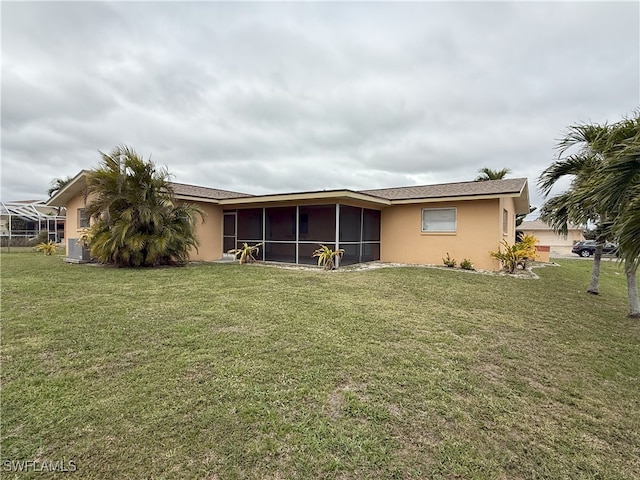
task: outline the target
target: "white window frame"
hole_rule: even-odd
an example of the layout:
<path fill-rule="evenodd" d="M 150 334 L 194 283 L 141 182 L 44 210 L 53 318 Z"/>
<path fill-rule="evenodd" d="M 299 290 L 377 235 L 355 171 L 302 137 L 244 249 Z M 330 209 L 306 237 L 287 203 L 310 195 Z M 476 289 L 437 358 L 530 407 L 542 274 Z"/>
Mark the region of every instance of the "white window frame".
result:
<path fill-rule="evenodd" d="M 86 208 L 78 208 L 77 210 L 78 222 L 78 229 L 88 228 L 90 225 L 90 220 L 86 215 Z M 87 223 L 84 226 L 83 223 Z"/>
<path fill-rule="evenodd" d="M 506 235 L 509 233 L 509 212 L 508 210 L 503 208 L 503 219 L 502 217 L 503 225 L 503 234 Z"/>
<path fill-rule="evenodd" d="M 422 208 L 421 229 L 422 233 L 457 233 L 457 207 L 447 207 L 445 208 Z M 425 229 L 425 214 L 431 211 L 453 211 L 453 229 L 444 229 L 432 230 L 428 228 L 428 223 Z"/>

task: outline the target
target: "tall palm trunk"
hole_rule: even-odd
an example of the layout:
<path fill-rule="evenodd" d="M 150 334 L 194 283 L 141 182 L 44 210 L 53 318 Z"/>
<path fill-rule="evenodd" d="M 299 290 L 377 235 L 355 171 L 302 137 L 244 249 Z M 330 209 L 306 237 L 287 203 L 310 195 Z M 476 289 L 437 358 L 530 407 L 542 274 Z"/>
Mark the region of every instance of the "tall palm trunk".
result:
<path fill-rule="evenodd" d="M 634 318 L 640 318 L 640 300 L 637 281 L 637 264 L 630 262 L 625 262 L 625 270 L 627 282 L 629 309 L 629 317 Z"/>
<path fill-rule="evenodd" d="M 603 241 L 598 240 L 594 253 L 594 257 L 591 277 L 591 281 L 587 292 L 594 295 L 599 295 L 599 280 L 601 261 L 603 251 L 604 243 Z"/>

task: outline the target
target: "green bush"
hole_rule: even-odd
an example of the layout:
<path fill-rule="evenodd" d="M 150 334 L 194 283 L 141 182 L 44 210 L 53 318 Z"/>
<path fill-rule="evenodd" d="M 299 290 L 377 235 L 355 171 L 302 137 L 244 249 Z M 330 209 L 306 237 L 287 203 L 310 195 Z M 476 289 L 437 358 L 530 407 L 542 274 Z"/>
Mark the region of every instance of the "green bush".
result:
<path fill-rule="evenodd" d="M 47 231 L 40 231 L 37 236 L 29 240 L 28 239 L 27 245 L 30 246 L 34 246 L 34 247 L 44 243 L 47 243 L 49 240 Z"/>
<path fill-rule="evenodd" d="M 466 270 L 474 270 L 474 267 L 472 263 L 469 259 L 465 258 L 460 264 L 460 268 Z"/>
<path fill-rule="evenodd" d="M 449 268 L 455 268 L 455 267 L 457 263 L 455 259 L 451 259 L 451 258 L 448 252 L 447 253 L 447 257 L 442 259 L 445 266 Z"/>
<path fill-rule="evenodd" d="M 318 266 L 323 266 L 325 270 L 333 270 L 335 267 L 335 258 L 341 259 L 345 251 L 344 249 L 339 249 L 335 250 L 335 251 L 324 245 L 319 245 L 321 246 L 312 253 L 312 258 L 318 257 Z"/>
<path fill-rule="evenodd" d="M 489 252 L 492 257 L 497 259 L 501 262 L 503 269 L 509 273 L 514 273 L 518 266 L 520 266 L 524 269 L 528 260 L 534 261 L 536 256 L 535 245 L 537 238 L 531 235 L 525 235 L 520 241 L 510 245 L 504 240 L 500 243 L 505 249 L 503 252 L 500 246 L 498 252 Z"/>
<path fill-rule="evenodd" d="M 50 241 L 39 243 L 36 248 L 37 251 L 42 252 L 46 255 L 50 256 L 56 253 L 57 248 L 56 244 L 52 241 L 48 240 Z"/>
<path fill-rule="evenodd" d="M 245 242 L 241 248 L 233 249 L 229 250 L 227 253 L 235 256 L 235 258 L 239 259 L 239 264 L 252 263 L 256 262 L 255 256 L 259 255 L 259 249 L 264 243 L 259 243 L 253 246 L 250 246 Z"/>

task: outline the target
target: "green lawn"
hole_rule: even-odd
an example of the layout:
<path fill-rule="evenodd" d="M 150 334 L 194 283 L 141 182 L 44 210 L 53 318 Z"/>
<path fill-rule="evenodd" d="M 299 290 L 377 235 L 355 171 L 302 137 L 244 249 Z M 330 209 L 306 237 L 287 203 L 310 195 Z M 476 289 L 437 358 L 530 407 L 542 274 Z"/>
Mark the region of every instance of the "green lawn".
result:
<path fill-rule="evenodd" d="M 537 270 L 540 281 L 427 268 L 389 268 L 365 271 L 307 271 L 229 264 L 134 270 L 63 264 L 62 257 L 28 253 L 2 254 L 2 478 L 10 478 L 6 461 L 75 462 L 75 479 L 199 478 L 222 479 L 640 479 L 640 321 L 627 319 L 625 277 L 614 262 L 603 262 L 600 297 L 586 295 L 591 263 L 574 259 Z M 59 478 L 60 474 L 32 472 L 15 478 Z"/>

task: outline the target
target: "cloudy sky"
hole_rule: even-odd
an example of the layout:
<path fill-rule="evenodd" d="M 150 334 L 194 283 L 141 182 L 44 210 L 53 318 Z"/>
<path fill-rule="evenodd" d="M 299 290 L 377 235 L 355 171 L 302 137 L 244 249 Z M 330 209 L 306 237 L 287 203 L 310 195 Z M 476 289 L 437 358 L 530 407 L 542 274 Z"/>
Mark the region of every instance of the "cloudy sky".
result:
<path fill-rule="evenodd" d="M 640 4 L 636 2 L 536 2 L 292 3 L 160 2 L 126 3 L 69 2 L 22 3 L 2 2 L 2 200 L 44 199 L 51 180 L 99 165 L 99 151 L 108 151 L 118 144 L 132 145 L 141 155 L 169 168 L 175 181 L 257 194 L 338 188 L 359 189 L 474 180 L 480 167 L 510 168 L 512 177 L 529 177 L 533 205 L 541 205 L 535 179 L 554 158 L 554 144 L 569 125 L 581 122 L 614 122 L 640 106 Z"/>

